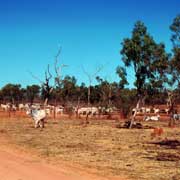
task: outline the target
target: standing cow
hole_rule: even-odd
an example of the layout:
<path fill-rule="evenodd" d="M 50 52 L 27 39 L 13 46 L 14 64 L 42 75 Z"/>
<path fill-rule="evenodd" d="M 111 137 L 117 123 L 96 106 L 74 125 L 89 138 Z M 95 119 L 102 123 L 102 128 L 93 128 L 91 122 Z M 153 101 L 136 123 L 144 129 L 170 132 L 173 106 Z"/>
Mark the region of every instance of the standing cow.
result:
<path fill-rule="evenodd" d="M 34 125 L 36 129 L 37 128 L 40 127 L 40 128 L 44 128 L 44 121 L 46 117 L 46 111 L 43 109 L 39 109 L 41 110 L 35 109 L 30 108 L 28 109 L 27 110 L 26 114 L 31 116 L 35 123 Z"/>

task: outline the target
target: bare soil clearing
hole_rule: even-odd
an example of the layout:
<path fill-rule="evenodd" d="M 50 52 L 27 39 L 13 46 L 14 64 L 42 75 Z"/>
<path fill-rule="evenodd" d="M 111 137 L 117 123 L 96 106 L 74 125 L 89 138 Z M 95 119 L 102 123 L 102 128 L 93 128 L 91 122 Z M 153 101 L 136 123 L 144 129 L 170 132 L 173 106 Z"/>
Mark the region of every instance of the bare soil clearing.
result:
<path fill-rule="evenodd" d="M 9 139 L 6 138 L 8 137 L 2 137 L 1 135 L 0 140 L 1 143 L 0 148 L 1 148 L 0 153 L 0 179 L 3 180 L 32 180 L 36 179 L 41 180 L 116 180 L 116 178 L 106 178 L 98 176 L 94 174 L 89 173 L 84 170 L 74 166 L 68 166 L 64 163 L 62 163 L 57 165 L 50 163 L 49 164 L 47 160 L 42 160 L 42 158 L 36 156 L 35 153 L 20 148 L 15 145 L 9 144 L 10 143 Z M 123 180 L 123 177 L 122 179 L 119 180 Z"/>
<path fill-rule="evenodd" d="M 116 128 L 116 121 L 101 121 L 95 120 L 90 122 L 87 126 L 83 126 L 79 120 L 61 120 L 57 121 L 49 120 L 44 130 L 34 129 L 32 122 L 28 119 L 0 119 L 0 136 L 8 138 L 12 145 L 13 146 L 17 146 L 29 151 L 50 162 L 55 165 L 59 165 L 64 162 L 82 170 L 81 172 L 90 172 L 105 177 L 109 177 L 116 176 L 118 180 L 122 177 L 127 177 L 127 179 L 146 180 L 176 180 L 180 175 L 180 148 L 179 144 L 180 140 L 180 128 L 167 128 L 167 122 L 148 122 L 148 126 L 162 127 L 164 129 L 164 133 L 159 137 L 152 137 L 151 135 L 153 131 L 152 129 L 122 129 Z"/>
<path fill-rule="evenodd" d="M 77 173 L 72 173 L 72 171 L 66 172 L 68 171 L 63 171 L 63 169 L 59 169 L 46 165 L 48 164 L 43 163 L 40 161 L 35 159 L 24 157 L 19 157 L 19 155 L 15 155 L 14 153 L 10 153 L 6 151 L 0 151 L 0 162 L 1 160 L 0 167 L 0 179 L 3 180 L 31 180 L 36 179 L 41 180 L 52 180 L 50 179 L 57 180 L 88 180 L 95 179 L 91 177 L 78 175 Z"/>

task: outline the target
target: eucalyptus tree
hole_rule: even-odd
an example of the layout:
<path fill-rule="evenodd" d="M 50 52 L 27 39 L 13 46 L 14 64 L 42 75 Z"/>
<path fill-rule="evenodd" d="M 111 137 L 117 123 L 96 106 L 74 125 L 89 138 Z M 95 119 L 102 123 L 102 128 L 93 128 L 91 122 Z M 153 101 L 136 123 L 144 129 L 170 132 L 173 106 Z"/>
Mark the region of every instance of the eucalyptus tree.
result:
<path fill-rule="evenodd" d="M 172 52 L 173 52 L 172 57 L 170 63 L 170 67 L 171 79 L 170 84 L 171 82 L 171 87 L 168 93 L 168 99 L 167 104 L 170 110 L 169 112 L 171 117 L 169 123 L 170 126 L 175 124 L 173 123 L 175 123 L 172 117 L 172 115 L 174 112 L 174 106 L 176 102 L 174 101 L 178 100 L 178 98 L 180 87 L 180 15 L 177 15 L 173 20 L 172 24 L 170 25 L 170 29 L 172 33 L 171 38 L 172 43 L 173 47 Z"/>
<path fill-rule="evenodd" d="M 119 83 L 119 87 L 120 89 L 124 89 L 125 86 L 129 84 L 127 80 L 127 73 L 125 68 L 120 66 L 119 65 L 116 69 L 116 75 L 117 73 L 120 79 Z"/>
<path fill-rule="evenodd" d="M 88 87 L 86 87 L 85 83 L 82 82 L 80 86 L 78 87 L 77 88 L 78 101 L 77 105 L 79 108 L 80 103 L 84 103 L 87 104 L 88 100 L 87 102 L 88 97 L 87 99 L 88 95 Z"/>
<path fill-rule="evenodd" d="M 131 38 L 125 38 L 122 43 L 122 48 L 120 52 L 122 56 L 122 60 L 124 64 L 124 69 L 125 67 L 128 71 L 128 67 L 133 67 L 133 68 L 135 75 L 135 80 L 134 84 L 137 90 L 137 98 L 138 100 L 136 106 L 136 110 L 131 120 L 131 122 L 130 129 L 135 118 L 138 107 L 139 108 L 140 104 L 144 103 L 144 100 L 146 96 L 148 86 L 152 86 L 158 81 L 163 78 L 165 79 L 166 69 L 167 71 L 168 65 L 168 56 L 166 52 L 165 53 L 165 48 L 164 44 L 160 43 L 160 44 L 156 43 L 152 36 L 148 33 L 147 28 L 143 22 L 139 21 L 137 21 L 133 29 Z M 162 85 L 165 81 L 161 81 Z"/>
<path fill-rule="evenodd" d="M 28 102 L 31 102 L 29 103 L 33 104 L 35 98 L 39 98 L 40 92 L 41 87 L 38 85 L 30 85 L 26 87 L 26 95 Z"/>
<path fill-rule="evenodd" d="M 3 87 L 2 86 L 1 92 L 2 98 L 3 96 L 3 101 L 7 102 L 7 101 L 12 103 L 15 104 L 13 103 L 17 103 L 21 100 L 22 96 L 21 85 L 19 84 L 9 84 L 11 83 L 7 84 Z"/>
<path fill-rule="evenodd" d="M 173 50 L 173 56 L 171 60 L 171 65 L 172 79 L 172 83 L 176 84 L 179 88 L 180 86 L 180 15 L 177 15 L 174 19 L 171 25 L 170 24 L 170 29 L 172 33 L 171 38 L 171 42 L 172 40 L 173 47 L 172 52 Z"/>
<path fill-rule="evenodd" d="M 99 84 L 98 88 L 99 86 L 100 95 L 100 99 L 98 100 L 100 100 L 102 105 L 105 106 L 103 105 L 107 106 L 111 106 L 112 102 L 111 103 L 112 93 L 112 84 L 106 80 L 103 79 L 98 76 L 97 75 L 96 79 Z"/>
<path fill-rule="evenodd" d="M 75 77 L 73 76 L 66 75 L 62 80 L 62 95 L 64 98 L 64 102 L 69 102 L 69 101 L 73 102 L 73 101 L 77 100 L 77 84 L 76 86 L 77 81 Z"/>

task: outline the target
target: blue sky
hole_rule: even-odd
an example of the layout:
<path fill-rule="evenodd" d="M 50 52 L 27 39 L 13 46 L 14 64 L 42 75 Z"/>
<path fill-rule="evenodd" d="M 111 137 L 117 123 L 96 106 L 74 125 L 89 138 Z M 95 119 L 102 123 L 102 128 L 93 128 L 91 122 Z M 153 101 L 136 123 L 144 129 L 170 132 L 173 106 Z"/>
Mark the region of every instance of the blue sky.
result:
<path fill-rule="evenodd" d="M 104 67 L 99 75 L 110 81 L 118 81 L 118 77 L 115 73 L 116 66 L 121 65 L 119 50 L 120 52 L 122 39 L 130 36 L 134 23 L 138 20 L 142 20 L 146 25 L 151 35 L 159 42 L 163 41 L 166 45 L 167 51 L 171 50 L 170 34 L 169 26 L 176 15 L 180 13 L 180 0 L 86 0 L 30 0 L 7 0 L 5 1 L 1 0 L 0 9 L 0 88 L 8 83 L 19 83 L 25 86 L 29 84 L 38 84 L 37 80 L 32 78 L 28 71 L 30 71 L 43 80 L 44 71 L 49 63 L 51 66 L 51 71 L 53 71 L 54 57 L 62 45 L 62 52 L 60 56 L 60 62 L 69 65 L 63 71 L 63 75 L 73 75 L 78 79 L 78 83 L 84 82 L 88 85 L 88 80 L 82 69 L 82 66 L 92 75 L 100 65 Z M 133 77 L 133 72 L 129 69 L 128 78 L 132 85 Z"/>

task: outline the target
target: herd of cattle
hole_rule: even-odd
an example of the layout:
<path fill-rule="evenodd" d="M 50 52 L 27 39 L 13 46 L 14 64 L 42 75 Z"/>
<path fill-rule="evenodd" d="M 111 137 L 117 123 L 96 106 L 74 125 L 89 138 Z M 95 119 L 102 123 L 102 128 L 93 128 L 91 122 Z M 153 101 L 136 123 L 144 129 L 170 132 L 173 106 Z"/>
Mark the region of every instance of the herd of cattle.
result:
<path fill-rule="evenodd" d="M 31 105 L 30 103 L 22 104 L 23 103 L 16 105 L 10 103 L 6 103 L 8 104 L 1 104 L 0 108 L 2 109 L 0 110 L 7 111 L 26 111 L 30 108 L 39 110 L 42 109 L 42 105 L 38 103 L 36 103 Z M 64 108 L 65 107 L 59 106 L 54 107 L 56 106 L 54 106 L 48 105 L 43 108 L 44 109 L 45 109 L 47 115 L 49 115 L 53 112 L 55 112 L 57 114 L 63 114 Z"/>
<path fill-rule="evenodd" d="M 54 114 L 52 113 L 58 114 L 62 114 L 60 115 L 67 113 L 67 109 L 64 107 L 60 105 L 55 106 L 53 105 L 46 105 L 45 107 L 39 103 L 35 103 L 33 104 L 27 103 L 23 104 L 21 103 L 17 105 L 9 103 L 5 103 L 7 104 L 2 104 L 0 105 L 0 109 L 3 111 L 26 111 L 30 108 L 40 110 L 38 109 L 43 109 L 45 110 L 47 115 Z M 71 111 L 79 115 L 90 115 L 107 114 L 112 113 L 115 111 L 117 111 L 117 108 L 113 107 L 109 108 L 105 107 L 77 107 L 75 106 L 71 108 Z M 141 114 L 151 115 L 155 116 L 160 117 L 160 114 L 168 114 L 169 111 L 168 108 L 161 109 L 156 107 L 142 107 L 138 109 L 133 108 L 132 110 L 132 114 L 136 111 L 137 111 L 136 115 L 143 115 Z"/>
<path fill-rule="evenodd" d="M 60 105 L 56 106 L 50 105 L 42 106 L 40 103 L 32 104 L 29 103 L 16 105 L 9 103 L 5 104 L 1 104 L 0 109 L 1 107 L 1 111 L 19 111 L 26 112 L 26 114 L 31 116 L 34 119 L 35 123 L 35 127 L 44 127 L 44 120 L 49 114 L 49 116 L 53 114 L 56 115 L 60 114 L 61 115 L 68 113 L 66 109 L 62 106 Z M 79 117 L 84 115 L 88 116 L 89 115 L 93 116 L 113 113 L 114 111 L 118 112 L 116 108 L 114 107 L 110 108 L 100 107 L 71 107 L 71 112 L 75 114 Z M 142 107 L 138 109 L 132 109 L 132 115 L 136 110 L 136 115 L 143 115 L 143 120 L 146 121 L 156 121 L 160 120 L 161 116 L 162 113 L 168 115 L 169 111 L 168 109 L 152 108 L 146 107 Z M 175 120 L 179 120 L 180 118 L 180 114 L 176 113 L 172 116 Z"/>
<path fill-rule="evenodd" d="M 44 119 L 48 116 L 54 115 L 54 117 L 58 115 L 59 114 L 61 115 L 71 113 L 69 114 L 73 113 L 77 115 L 79 117 L 85 115 L 86 117 L 90 115 L 91 116 L 95 116 L 101 114 L 108 114 L 113 112 L 115 108 L 95 107 L 71 107 L 71 112 L 67 110 L 67 109 L 60 105 L 56 106 L 51 105 L 47 105 L 45 106 L 38 103 L 34 104 L 27 103 L 25 104 L 20 104 L 16 105 L 9 103 L 5 104 L 1 104 L 0 109 L 5 112 L 14 112 L 18 111 L 22 112 L 26 112 L 26 114 L 31 116 L 34 121 L 35 124 L 35 128 L 39 127 L 43 128 L 44 126 Z"/>
<path fill-rule="evenodd" d="M 22 104 L 23 103 L 16 105 L 10 103 L 6 103 L 8 104 L 1 104 L 0 108 L 4 111 L 26 111 L 30 108 L 39 110 L 40 109 L 45 109 L 47 115 L 53 114 L 55 112 L 57 114 L 65 114 L 67 110 L 66 108 L 60 105 L 55 106 L 51 105 L 46 105 L 45 107 L 39 103 L 35 103 L 31 105 L 30 103 Z M 79 115 L 88 115 L 86 114 L 96 115 L 100 113 L 109 113 L 113 112 L 116 108 L 112 107 L 113 108 L 97 107 L 75 107 L 75 106 L 70 109 L 72 109 L 71 111 Z"/>
<path fill-rule="evenodd" d="M 138 109 L 133 108 L 135 109 L 132 110 L 132 114 L 134 114 L 136 110 L 137 117 L 139 115 L 143 116 L 143 120 L 146 121 L 157 121 L 161 119 L 161 116 L 167 116 L 168 118 L 170 117 L 169 113 L 169 109 L 167 108 L 159 108 L 153 107 L 155 108 L 151 107 L 152 108 L 148 107 L 142 107 Z M 175 121 L 180 120 L 180 113 L 179 115 L 177 108 L 174 113 L 175 114 L 170 115 L 172 116 L 171 119 L 172 117 Z"/>
<path fill-rule="evenodd" d="M 142 107 L 137 110 L 137 114 L 144 114 L 148 113 L 146 114 L 154 113 L 156 115 L 161 113 L 165 113 L 168 114 L 169 110 L 168 108 L 162 109 L 154 107 L 150 108 L 151 107 Z M 135 108 L 131 111 L 134 112 L 136 109 Z"/>

